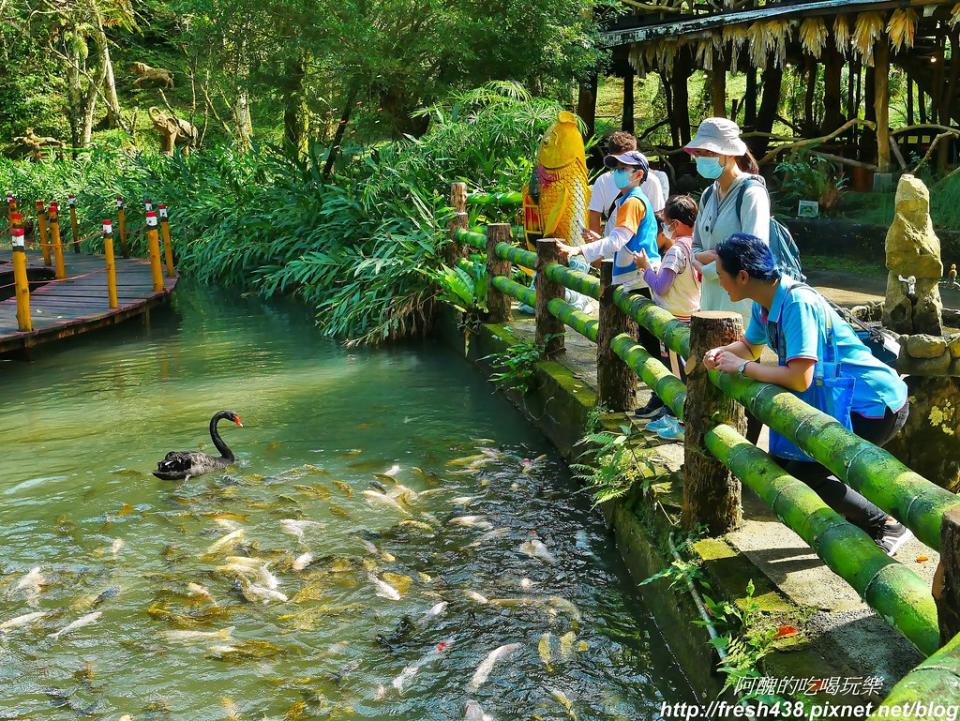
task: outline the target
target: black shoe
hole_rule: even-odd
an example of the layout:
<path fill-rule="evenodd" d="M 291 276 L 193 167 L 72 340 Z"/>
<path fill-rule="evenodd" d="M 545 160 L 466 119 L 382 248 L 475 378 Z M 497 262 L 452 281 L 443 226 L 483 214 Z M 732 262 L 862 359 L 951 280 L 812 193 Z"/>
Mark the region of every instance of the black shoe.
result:
<path fill-rule="evenodd" d="M 653 418 L 662 415 L 661 410 L 666 408 L 663 402 L 656 394 L 652 394 L 650 399 L 645 406 L 635 411 L 634 414 L 637 418 Z"/>
<path fill-rule="evenodd" d="M 910 540 L 914 537 L 912 532 L 900 523 L 892 519 L 887 519 L 878 536 L 874 538 L 875 542 L 888 555 L 892 557 Z"/>

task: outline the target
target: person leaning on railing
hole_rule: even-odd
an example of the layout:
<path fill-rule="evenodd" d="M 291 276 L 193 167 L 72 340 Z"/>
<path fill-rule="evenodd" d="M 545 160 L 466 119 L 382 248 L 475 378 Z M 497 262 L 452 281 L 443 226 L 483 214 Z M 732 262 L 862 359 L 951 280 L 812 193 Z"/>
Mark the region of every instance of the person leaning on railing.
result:
<path fill-rule="evenodd" d="M 874 357 L 852 329 L 815 290 L 778 273 L 769 247 L 763 240 L 748 234 L 738 232 L 716 246 L 718 281 L 732 302 L 752 300 L 751 318 L 743 340 L 709 350 L 702 359 L 706 367 L 781 386 L 796 392 L 805 392 L 814 380 L 816 364 L 832 355 L 834 347 L 841 375 L 854 379 L 850 412 L 853 433 L 881 447 L 903 427 L 909 412 L 907 387 L 895 371 Z M 776 459 L 788 473 L 808 484 L 831 507 L 866 532 L 891 556 L 912 536 L 910 531 L 852 488 L 844 484 L 819 462 Z M 778 364 L 761 363 L 758 359 L 765 343 L 778 354 Z"/>
<path fill-rule="evenodd" d="M 573 246 L 557 243 L 562 256 L 571 259 L 580 254 L 588 263 L 604 258 L 613 258 L 613 283 L 650 298 L 649 288 L 634 264 L 634 256 L 645 250 L 650 263 L 659 268 L 660 258 L 657 243 L 657 222 L 651 202 L 641 190 L 641 185 L 649 177 L 649 165 L 645 156 L 636 150 L 608 156 L 604 157 L 604 165 L 613 171 L 614 182 L 620 193 L 615 205 L 615 222 L 608 221 L 606 225 L 606 235 L 579 246 Z M 659 356 L 660 341 L 648 330 L 641 327 L 638 339 L 646 351 L 655 357 Z"/>

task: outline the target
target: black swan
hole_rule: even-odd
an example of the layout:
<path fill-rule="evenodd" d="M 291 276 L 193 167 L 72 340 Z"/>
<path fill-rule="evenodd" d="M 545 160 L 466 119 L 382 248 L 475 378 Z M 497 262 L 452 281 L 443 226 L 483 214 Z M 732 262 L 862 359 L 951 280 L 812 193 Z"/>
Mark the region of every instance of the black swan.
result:
<path fill-rule="evenodd" d="M 197 451 L 171 451 L 158 463 L 157 470 L 152 473 L 157 477 L 164 480 L 180 480 L 223 468 L 233 463 L 235 458 L 233 453 L 220 436 L 217 430 L 217 424 L 222 419 L 227 419 L 233 422 L 239 427 L 243 427 L 238 415 L 231 411 L 220 411 L 212 417 L 209 427 L 211 437 L 215 446 L 221 453 L 220 458 Z"/>

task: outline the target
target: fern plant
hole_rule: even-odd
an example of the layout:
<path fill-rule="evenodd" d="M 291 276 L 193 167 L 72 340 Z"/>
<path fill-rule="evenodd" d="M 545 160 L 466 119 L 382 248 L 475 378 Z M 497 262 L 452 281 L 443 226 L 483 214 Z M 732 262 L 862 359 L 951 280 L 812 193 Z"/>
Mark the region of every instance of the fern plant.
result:
<path fill-rule="evenodd" d="M 542 348 L 533 342 L 527 341 L 522 341 L 510 346 L 502 352 L 487 355 L 482 360 L 490 360 L 492 367 L 501 370 L 491 375 L 490 380 L 503 390 L 516 390 L 523 394 L 529 393 L 536 377 L 536 365 L 542 357 Z"/>
<path fill-rule="evenodd" d="M 589 446 L 580 456 L 592 456 L 595 462 L 591 464 L 579 463 L 571 464 L 570 468 L 575 471 L 575 477 L 585 482 L 593 491 L 594 504 L 598 505 L 625 496 L 637 483 L 641 483 L 644 494 L 648 493 L 653 479 L 660 475 L 662 468 L 645 455 L 637 453 L 635 445 L 631 443 L 631 428 L 627 425 L 621 425 L 618 432 L 606 431 L 588 433 L 576 444 Z"/>

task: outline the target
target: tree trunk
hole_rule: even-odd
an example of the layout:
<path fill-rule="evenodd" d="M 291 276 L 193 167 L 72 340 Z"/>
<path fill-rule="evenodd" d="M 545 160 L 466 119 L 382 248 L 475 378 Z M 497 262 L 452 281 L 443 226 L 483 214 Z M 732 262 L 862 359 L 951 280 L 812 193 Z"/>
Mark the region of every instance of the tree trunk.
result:
<path fill-rule="evenodd" d="M 596 114 L 597 90 L 598 75 L 595 73 L 588 78 L 580 82 L 578 91 L 577 114 L 585 124 L 587 138 L 591 137 L 595 134 Z"/>
<path fill-rule="evenodd" d="M 874 113 L 876 117 L 877 159 L 878 172 L 887 174 L 890 170 L 889 109 L 889 60 L 890 50 L 888 37 L 883 33 L 877 43 L 875 54 L 874 76 L 875 80 Z"/>
<path fill-rule="evenodd" d="M 342 111 L 340 120 L 330 147 L 324 169 L 322 178 L 323 182 L 327 182 L 331 175 L 340 149 L 347 125 L 348 125 L 358 93 L 358 86 L 354 85 L 349 89 L 347 98 Z"/>
<path fill-rule="evenodd" d="M 637 386 L 637 374 L 613 351 L 612 340 L 623 332 L 635 338 L 638 331 L 636 322 L 623 313 L 616 307 L 614 299 L 616 290 L 619 286 L 612 283 L 613 260 L 603 260 L 601 266 L 601 285 L 599 317 L 599 334 L 597 348 L 597 382 L 598 402 L 612 411 L 623 412 L 631 410 L 635 402 Z"/>
<path fill-rule="evenodd" d="M 874 67 L 869 67 L 864 70 L 863 94 L 858 93 L 858 107 L 862 100 L 864 118 L 872 122 L 876 122 L 876 107 L 874 101 L 876 90 L 876 75 Z M 859 159 L 864 162 L 871 162 L 875 159 L 876 143 L 876 132 L 862 126 L 860 130 L 859 147 Z"/>
<path fill-rule="evenodd" d="M 803 127 L 805 134 L 815 135 L 817 128 L 814 115 L 814 106 L 815 94 L 818 72 L 818 65 L 812 57 L 805 57 L 806 85 L 804 99 L 804 118 Z"/>
<path fill-rule="evenodd" d="M 679 129 L 673 121 L 673 117 L 674 99 L 671 85 L 665 74 L 660 73 L 661 82 L 664 92 L 666 114 L 670 121 L 670 126 L 671 138 L 673 147 L 678 147 L 680 144 L 680 138 Z"/>
<path fill-rule="evenodd" d="M 770 64 L 764 71 L 762 77 L 763 94 L 757 115 L 756 130 L 765 133 L 771 133 L 778 109 L 780 100 L 783 73 L 783 69 Z M 765 137 L 754 138 L 753 153 L 758 156 L 765 154 L 770 140 Z"/>
<path fill-rule="evenodd" d="M 744 128 L 751 130 L 755 130 L 757 119 L 757 98 L 758 94 L 757 75 L 756 69 L 752 65 L 748 67 L 746 74 L 746 84 L 745 93 L 743 101 L 744 105 Z"/>
<path fill-rule="evenodd" d="M 677 51 L 674 61 L 673 73 L 671 80 L 673 93 L 673 108 L 672 123 L 679 131 L 680 145 L 686 145 L 691 140 L 691 134 L 689 114 L 689 99 L 687 81 L 691 74 L 691 66 L 690 55 L 686 50 Z"/>
<path fill-rule="evenodd" d="M 855 93 L 854 62 L 847 63 L 847 84 L 846 107 L 846 120 L 856 117 Z"/>
<path fill-rule="evenodd" d="M 914 102 L 913 81 L 909 74 L 907 74 L 906 101 L 906 118 L 907 126 L 911 126 L 914 125 Z"/>
<path fill-rule="evenodd" d="M 842 124 L 841 99 L 842 60 L 839 53 L 833 45 L 827 47 L 824 70 L 824 88 L 823 105 L 824 113 L 821 134 L 827 134 L 837 129 Z"/>
<path fill-rule="evenodd" d="M 301 53 L 295 58 L 288 59 L 285 65 L 285 77 L 283 105 L 284 109 L 284 127 L 283 146 L 286 153 L 291 157 L 298 157 L 306 152 L 309 129 L 309 118 L 305 96 L 306 60 L 305 54 Z"/>
<path fill-rule="evenodd" d="M 621 129 L 633 134 L 635 130 L 634 117 L 635 104 L 634 99 L 635 73 L 629 69 L 623 80 L 623 103 L 621 125 Z"/>
<path fill-rule="evenodd" d="M 121 111 L 117 92 L 114 72 L 107 39 L 101 27 L 100 32 L 101 39 L 102 62 L 104 69 L 104 88 L 107 107 L 106 123 L 108 128 L 122 128 Z"/>

